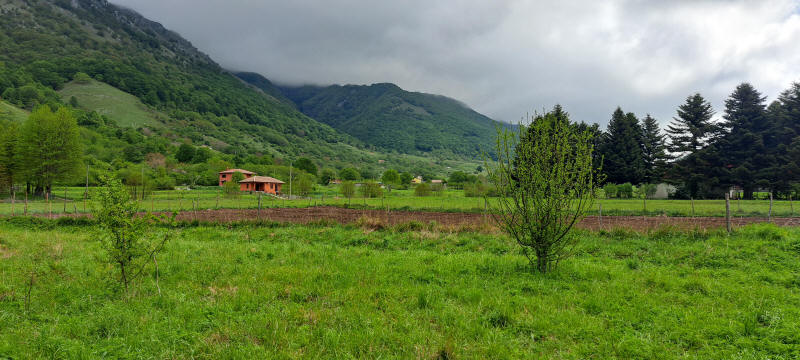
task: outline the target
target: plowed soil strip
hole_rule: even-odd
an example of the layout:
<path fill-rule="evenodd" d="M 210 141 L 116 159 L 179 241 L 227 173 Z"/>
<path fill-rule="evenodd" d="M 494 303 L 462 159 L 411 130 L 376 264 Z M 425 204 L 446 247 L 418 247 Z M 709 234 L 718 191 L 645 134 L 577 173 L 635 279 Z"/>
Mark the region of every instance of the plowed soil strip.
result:
<path fill-rule="evenodd" d="M 332 221 L 344 224 L 354 223 L 363 217 L 385 224 L 393 225 L 415 221 L 426 223 L 433 222 L 447 226 L 475 226 L 483 223 L 494 224 L 491 215 L 466 213 L 392 211 L 348 209 L 336 207 L 310 207 L 308 208 L 272 208 L 259 210 L 253 209 L 240 210 L 232 209 L 185 211 L 179 214 L 177 220 L 182 221 L 227 222 L 256 220 L 297 223 L 306 223 L 322 221 Z M 596 216 L 590 216 L 580 222 L 577 227 L 591 230 L 623 228 L 638 231 L 644 231 L 667 227 L 683 229 L 712 229 L 725 227 L 725 219 L 718 217 L 657 217 L 635 216 L 603 216 L 602 219 Z M 767 218 L 746 217 L 732 219 L 732 225 L 736 227 L 749 224 L 769 222 Z M 780 226 L 800 226 L 800 218 L 772 218 L 771 222 Z M 53 214 L 53 217 L 66 216 Z"/>

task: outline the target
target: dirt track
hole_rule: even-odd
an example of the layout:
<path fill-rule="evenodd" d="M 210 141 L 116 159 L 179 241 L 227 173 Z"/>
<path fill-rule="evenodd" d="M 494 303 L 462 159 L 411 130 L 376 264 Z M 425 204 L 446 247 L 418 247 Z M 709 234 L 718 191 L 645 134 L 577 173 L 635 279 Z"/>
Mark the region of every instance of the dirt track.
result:
<path fill-rule="evenodd" d="M 364 210 L 348 209 L 336 207 L 312 207 L 308 208 L 272 208 L 259 211 L 254 209 L 242 210 L 231 209 L 186 211 L 178 215 L 178 221 L 201 221 L 226 222 L 248 220 L 267 220 L 281 222 L 304 223 L 319 221 L 333 221 L 344 224 L 353 223 L 364 217 L 386 224 L 396 224 L 417 221 L 425 223 L 433 221 L 439 224 L 449 226 L 473 226 L 492 222 L 491 216 L 472 213 L 420 212 L 396 211 Z M 655 217 L 633 216 L 605 216 L 601 219 L 596 216 L 589 216 L 579 223 L 578 227 L 592 230 L 622 228 L 643 231 L 665 227 L 673 227 L 683 229 L 708 229 L 725 227 L 725 219 L 717 217 Z M 755 223 L 768 222 L 766 218 L 745 217 L 731 219 L 734 227 Z M 781 226 L 800 226 L 800 218 L 773 218 L 772 222 Z"/>

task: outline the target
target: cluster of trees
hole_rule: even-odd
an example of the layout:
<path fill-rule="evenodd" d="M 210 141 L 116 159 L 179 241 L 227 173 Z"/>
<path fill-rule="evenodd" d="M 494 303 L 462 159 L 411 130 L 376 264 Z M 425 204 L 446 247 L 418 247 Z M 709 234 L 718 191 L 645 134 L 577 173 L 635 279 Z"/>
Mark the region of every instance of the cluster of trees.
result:
<path fill-rule="evenodd" d="M 47 105 L 35 109 L 26 121 L 20 125 L 14 122 L 8 122 L 0 125 L 0 184 L 11 193 L 15 184 L 24 183 L 28 194 L 50 194 L 55 183 L 72 180 L 79 174 L 82 160 L 82 149 L 79 130 L 76 119 L 68 108 L 60 107 L 55 112 Z"/>
<path fill-rule="evenodd" d="M 772 192 L 778 196 L 789 196 L 800 190 L 800 83 L 795 83 L 767 106 L 766 98 L 749 83 L 739 84 L 725 102 L 721 121 L 713 121 L 714 111 L 710 103 L 698 93 L 690 96 L 677 110 L 677 114 L 662 134 L 655 119 L 648 115 L 641 121 L 632 113 L 626 113 L 619 108 L 614 111 L 606 132 L 599 131 L 596 125 L 587 127 L 595 133 L 595 165 L 602 161 L 602 168 L 608 182 L 613 183 L 651 184 L 663 181 L 677 185 L 676 197 L 709 198 L 719 197 L 733 187 L 741 187 L 744 198 L 752 198 L 757 189 Z"/>

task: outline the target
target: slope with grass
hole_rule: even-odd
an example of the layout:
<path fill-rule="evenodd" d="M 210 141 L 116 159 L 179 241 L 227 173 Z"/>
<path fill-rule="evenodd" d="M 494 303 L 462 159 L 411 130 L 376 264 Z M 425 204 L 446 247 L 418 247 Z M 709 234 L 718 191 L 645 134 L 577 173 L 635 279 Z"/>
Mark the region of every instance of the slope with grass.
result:
<path fill-rule="evenodd" d="M 66 84 L 59 92 L 63 99 L 69 100 L 74 96 L 79 106 L 90 111 L 95 111 L 112 119 L 121 127 L 134 127 L 151 126 L 163 123 L 167 116 L 146 106 L 136 97 L 102 82 L 92 80 L 86 83 L 80 83 L 73 81 Z"/>
<path fill-rule="evenodd" d="M 0 121 L 10 121 L 21 122 L 27 119 L 29 114 L 24 110 L 20 109 L 13 105 L 7 103 L 7 102 L 0 100 Z"/>
<path fill-rule="evenodd" d="M 721 233 L 681 233 L 662 231 L 645 235 L 623 232 L 578 234 L 582 240 L 575 257 L 562 262 L 557 272 L 547 275 L 533 274 L 513 241 L 497 234 L 443 232 L 435 226 L 410 224 L 380 231 L 341 226 L 208 226 L 183 228 L 158 258 L 158 273 L 152 267 L 127 295 L 115 290 L 111 268 L 101 263 L 102 251 L 91 227 L 20 219 L 3 220 L 0 229 L 0 357 L 227 358 L 529 358 L 786 359 L 800 357 L 800 267 L 800 232 L 766 225 L 745 228 L 730 237 Z"/>

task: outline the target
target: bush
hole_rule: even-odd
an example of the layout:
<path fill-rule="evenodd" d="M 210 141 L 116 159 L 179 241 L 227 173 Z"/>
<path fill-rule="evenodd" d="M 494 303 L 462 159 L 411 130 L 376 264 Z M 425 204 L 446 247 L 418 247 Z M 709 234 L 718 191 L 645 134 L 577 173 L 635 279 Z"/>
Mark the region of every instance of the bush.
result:
<path fill-rule="evenodd" d="M 375 198 L 383 196 L 383 190 L 379 184 L 373 181 L 367 181 L 361 186 L 359 190 L 363 198 L 364 197 Z"/>
<path fill-rule="evenodd" d="M 475 183 L 469 184 L 464 184 L 463 189 L 464 187 L 464 193 L 465 197 L 482 197 L 487 195 L 488 191 L 488 187 L 482 183 L 479 182 Z"/>
<path fill-rule="evenodd" d="M 415 196 L 420 196 L 422 197 L 431 195 L 431 188 L 429 184 L 427 183 L 421 183 L 416 186 L 414 190 Z"/>
<path fill-rule="evenodd" d="M 613 198 L 617 197 L 617 187 L 615 184 L 607 183 L 603 188 L 604 193 L 606 198 Z"/>
<path fill-rule="evenodd" d="M 618 197 L 623 198 L 633 198 L 633 187 L 631 183 L 623 183 L 625 184 L 618 185 L 617 188 L 617 193 Z"/>

